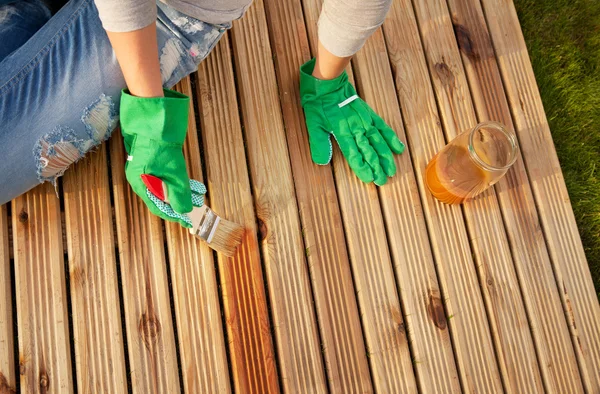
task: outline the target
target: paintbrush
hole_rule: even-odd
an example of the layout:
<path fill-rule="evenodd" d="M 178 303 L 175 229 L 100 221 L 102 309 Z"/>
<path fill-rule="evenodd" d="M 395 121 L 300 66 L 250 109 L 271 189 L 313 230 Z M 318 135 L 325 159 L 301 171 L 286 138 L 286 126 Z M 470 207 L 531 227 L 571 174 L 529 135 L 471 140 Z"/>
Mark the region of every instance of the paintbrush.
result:
<path fill-rule="evenodd" d="M 209 247 L 229 257 L 232 257 L 240 244 L 244 233 L 244 227 L 238 224 L 222 218 L 218 215 L 209 207 L 205 203 L 200 207 L 194 206 L 192 211 L 186 214 L 192 223 L 192 228 L 189 229 L 190 233 L 205 241 Z M 142 174 L 142 179 L 147 188 L 159 199 L 168 204 L 167 191 L 167 186 L 160 178 L 146 174 Z"/>

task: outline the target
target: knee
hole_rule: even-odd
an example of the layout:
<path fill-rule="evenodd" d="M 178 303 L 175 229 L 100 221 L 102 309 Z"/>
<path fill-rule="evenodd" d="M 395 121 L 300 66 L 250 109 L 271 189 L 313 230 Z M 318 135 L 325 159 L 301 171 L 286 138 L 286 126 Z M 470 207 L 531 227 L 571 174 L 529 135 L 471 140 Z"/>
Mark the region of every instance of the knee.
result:
<path fill-rule="evenodd" d="M 118 117 L 116 105 L 110 96 L 102 95 L 85 109 L 81 118 L 82 125 L 78 125 L 79 132 L 69 126 L 57 125 L 52 131 L 42 136 L 36 143 L 33 150 L 34 158 L 36 164 L 37 176 L 40 182 L 48 181 L 55 182 L 57 178 L 64 174 L 68 167 L 80 159 L 89 151 L 101 143 L 109 137 L 118 122 Z"/>

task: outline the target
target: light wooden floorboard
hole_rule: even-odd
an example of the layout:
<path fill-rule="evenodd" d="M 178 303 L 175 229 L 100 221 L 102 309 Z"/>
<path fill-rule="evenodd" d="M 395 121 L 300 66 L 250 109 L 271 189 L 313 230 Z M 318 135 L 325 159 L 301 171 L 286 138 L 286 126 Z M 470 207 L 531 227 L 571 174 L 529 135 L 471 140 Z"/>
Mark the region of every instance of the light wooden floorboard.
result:
<path fill-rule="evenodd" d="M 127 385 L 123 337 L 119 305 L 120 305 L 116 267 L 110 188 L 106 155 L 106 147 L 103 143 L 96 151 L 88 155 L 66 172 L 63 178 L 63 195 L 65 203 L 65 217 L 68 251 L 70 294 L 73 318 L 73 341 L 74 345 L 78 393 L 122 392 L 127 390 Z"/>
<path fill-rule="evenodd" d="M 14 342 L 12 304 L 13 306 L 13 296 L 10 270 L 11 272 L 11 262 L 9 256 L 9 224 L 7 216 L 7 204 L 0 206 L 0 296 L 3 301 L 0 304 L 0 393 L 5 394 L 9 394 L 16 393 L 16 369 L 14 363 Z"/>
<path fill-rule="evenodd" d="M 71 360 L 69 333 L 65 271 L 60 214 L 59 199 L 52 184 L 47 182 L 12 201 L 12 223 L 14 234 L 15 293 L 17 309 L 20 388 L 23 393 L 42 393 L 52 390 L 63 393 L 72 393 L 74 389 Z"/>

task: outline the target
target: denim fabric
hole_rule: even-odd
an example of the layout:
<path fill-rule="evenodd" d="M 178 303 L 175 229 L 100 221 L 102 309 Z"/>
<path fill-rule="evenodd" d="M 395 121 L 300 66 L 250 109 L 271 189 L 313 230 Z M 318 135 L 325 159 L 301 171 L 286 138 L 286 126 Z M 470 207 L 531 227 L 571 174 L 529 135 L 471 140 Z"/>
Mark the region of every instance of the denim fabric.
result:
<path fill-rule="evenodd" d="M 14 2 L 11 0 L 0 0 L 0 60 L 3 59 L 26 42 L 30 38 L 50 19 L 51 15 L 49 8 L 40 0 L 21 0 Z M 7 3 L 2 5 L 2 1 Z"/>
<path fill-rule="evenodd" d="M 110 136 L 117 124 L 120 92 L 125 86 L 124 79 L 105 32 L 102 27 L 93 0 L 71 0 L 26 42 L 0 61 L 0 205 L 45 181 L 54 181 L 63 174 L 67 167 Z M 165 87 L 170 88 L 184 77 L 197 69 L 197 65 L 208 55 L 230 24 L 213 25 L 191 18 L 158 2 L 157 32 L 162 79 Z M 0 35 L 0 41 L 10 41 L 16 37 Z M 9 25 L 0 31 L 14 31 Z"/>

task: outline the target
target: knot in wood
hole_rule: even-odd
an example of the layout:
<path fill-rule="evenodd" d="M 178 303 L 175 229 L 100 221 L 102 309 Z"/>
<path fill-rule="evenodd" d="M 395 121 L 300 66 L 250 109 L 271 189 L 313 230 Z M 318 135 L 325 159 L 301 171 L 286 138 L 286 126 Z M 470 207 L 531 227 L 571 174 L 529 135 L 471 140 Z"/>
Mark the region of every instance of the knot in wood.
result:
<path fill-rule="evenodd" d="M 41 389 L 46 391 L 49 386 L 49 378 L 47 374 L 48 373 L 42 372 L 40 373 L 39 384 Z"/>
<path fill-rule="evenodd" d="M 440 297 L 434 294 L 430 294 L 427 306 L 427 311 L 429 317 L 437 328 L 441 330 L 446 329 L 447 325 L 447 321 L 442 303 Z"/>
<path fill-rule="evenodd" d="M 152 344 L 156 343 L 161 333 L 161 326 L 160 322 L 154 313 L 149 313 L 147 312 L 142 314 L 138 328 L 144 342 L 147 347 L 148 347 Z"/>
<path fill-rule="evenodd" d="M 463 25 L 453 21 L 453 25 L 456 37 L 460 51 L 464 53 L 471 61 L 477 61 L 480 57 L 476 50 L 472 40 L 471 35 L 468 29 Z"/>
<path fill-rule="evenodd" d="M 258 218 L 258 237 L 260 242 L 261 242 L 267 238 L 268 234 L 268 228 L 266 223 L 260 218 Z"/>
<path fill-rule="evenodd" d="M 19 374 L 21 375 L 25 375 L 26 373 L 27 367 L 26 369 L 25 361 L 20 361 L 19 366 Z"/>
<path fill-rule="evenodd" d="M 20 223 L 24 223 L 28 221 L 28 214 L 23 208 L 20 213 L 18 215 L 18 219 Z"/>
<path fill-rule="evenodd" d="M 447 64 L 443 60 L 442 62 L 436 63 L 434 67 L 437 75 L 443 85 L 450 89 L 454 89 L 455 85 L 455 78 L 453 73 Z"/>

